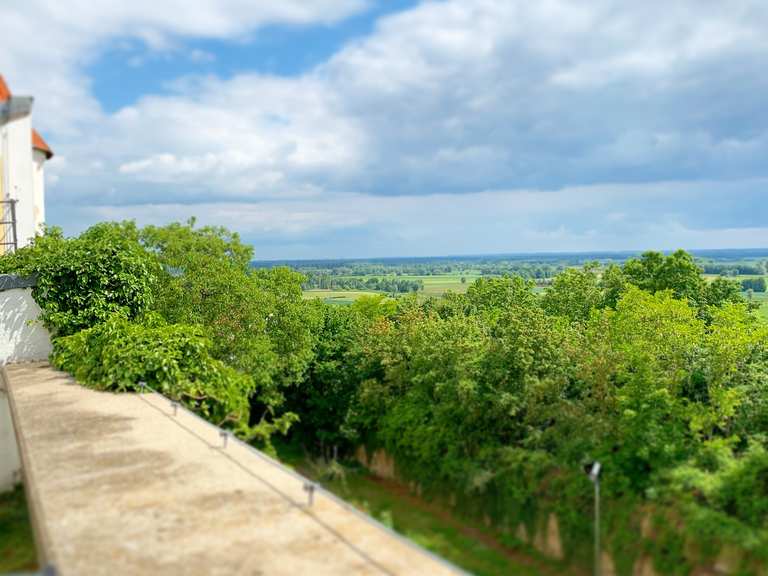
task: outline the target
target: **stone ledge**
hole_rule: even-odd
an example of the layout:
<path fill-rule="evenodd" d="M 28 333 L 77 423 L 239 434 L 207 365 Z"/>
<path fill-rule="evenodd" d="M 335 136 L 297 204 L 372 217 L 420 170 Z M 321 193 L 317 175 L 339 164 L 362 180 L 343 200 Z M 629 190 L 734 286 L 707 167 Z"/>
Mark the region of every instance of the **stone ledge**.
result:
<path fill-rule="evenodd" d="M 52 563 L 63 576 L 79 574 L 251 574 L 255 575 L 334 574 L 456 574 L 460 571 L 397 537 L 319 492 L 310 508 L 300 479 L 240 444 L 231 441 L 224 450 L 218 430 L 182 409 L 175 418 L 169 402 L 157 394 L 111 394 L 85 389 L 64 374 L 40 363 L 5 367 L 33 516 L 38 520 L 43 561 Z"/>

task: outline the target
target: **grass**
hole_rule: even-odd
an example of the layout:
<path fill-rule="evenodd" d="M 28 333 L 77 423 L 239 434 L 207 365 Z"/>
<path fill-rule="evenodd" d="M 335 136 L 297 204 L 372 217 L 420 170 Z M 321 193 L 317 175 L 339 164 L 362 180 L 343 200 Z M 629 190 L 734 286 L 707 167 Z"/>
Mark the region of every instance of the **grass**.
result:
<path fill-rule="evenodd" d="M 768 321 L 768 293 L 753 293 L 752 296 L 753 301 L 760 303 L 761 307 L 759 308 L 758 313 L 764 318 Z"/>
<path fill-rule="evenodd" d="M 462 275 L 455 275 L 445 274 L 447 275 L 425 276 L 414 277 L 413 279 L 421 280 L 424 284 L 423 294 L 426 296 L 441 296 L 446 292 L 451 291 L 459 293 L 464 293 L 472 282 L 473 282 L 481 276 L 468 274 Z M 461 282 L 461 278 L 465 278 L 465 283 Z"/>
<path fill-rule="evenodd" d="M 343 477 L 322 481 L 322 485 L 391 528 L 427 549 L 478 576 L 492 576 L 512 574 L 523 576 L 536 576 L 562 573 L 562 566 L 521 549 L 501 544 L 496 535 L 487 529 L 455 518 L 448 512 L 413 495 L 399 484 L 374 478 L 358 467 L 348 467 Z M 296 446 L 282 444 L 277 446 L 280 459 L 297 469 L 306 476 L 317 479 L 318 467 L 311 464 Z"/>
<path fill-rule="evenodd" d="M 326 303 L 343 305 L 351 303 L 362 296 L 378 295 L 378 292 L 366 291 L 348 291 L 334 290 L 312 289 L 303 291 L 303 297 L 306 299 L 323 299 Z"/>
<path fill-rule="evenodd" d="M 356 278 L 364 280 L 371 278 L 395 278 L 403 280 L 419 281 L 423 282 L 423 290 L 418 293 L 423 297 L 439 297 L 450 291 L 458 293 L 466 292 L 470 284 L 482 276 L 476 270 L 458 274 L 414 275 L 387 276 L 377 275 L 344 276 L 340 278 Z M 325 302 L 335 304 L 349 304 L 364 295 L 370 295 L 379 293 L 373 291 L 331 290 L 313 289 L 304 291 L 304 298 L 322 298 Z M 768 293 L 754 293 L 754 299 L 763 302 L 760 312 L 764 317 L 768 318 Z M 760 277 L 756 275 L 742 275 L 734 278 L 739 281 L 746 278 Z M 720 276 L 712 274 L 704 274 L 705 278 L 709 281 Z M 546 289 L 537 285 L 533 291 L 542 292 Z"/>
<path fill-rule="evenodd" d="M 0 494 L 0 573 L 30 571 L 37 569 L 36 552 L 23 489 L 20 485 L 12 491 Z"/>
<path fill-rule="evenodd" d="M 419 294 L 425 297 L 435 296 L 439 297 L 449 291 L 464 293 L 472 282 L 481 276 L 479 274 L 468 273 L 466 274 L 424 275 L 408 275 L 396 276 L 397 279 L 403 280 L 422 281 L 425 288 Z M 312 289 L 304 291 L 304 298 L 322 298 L 325 302 L 335 304 L 349 304 L 361 296 L 366 295 L 378 294 L 378 292 L 370 291 L 356 291 Z M 353 277 L 365 280 L 372 278 L 382 278 L 386 276 L 376 276 L 365 275 Z M 465 283 L 460 280 L 465 277 Z"/>

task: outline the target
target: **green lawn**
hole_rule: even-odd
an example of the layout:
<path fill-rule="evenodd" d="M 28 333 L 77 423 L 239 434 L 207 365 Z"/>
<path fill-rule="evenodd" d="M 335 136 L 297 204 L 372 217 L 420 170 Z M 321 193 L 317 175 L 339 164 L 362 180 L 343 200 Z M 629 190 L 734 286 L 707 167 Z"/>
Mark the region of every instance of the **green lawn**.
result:
<path fill-rule="evenodd" d="M 551 575 L 564 573 L 562 566 L 541 557 L 523 548 L 517 548 L 510 543 L 502 544 L 497 535 L 481 526 L 458 520 L 445 510 L 414 496 L 401 486 L 392 482 L 377 480 L 358 468 L 347 468 L 343 479 L 322 480 L 324 486 L 381 522 L 429 550 L 478 576 L 497 576 L 513 574 L 523 576 Z M 281 459 L 307 476 L 316 478 L 319 471 L 306 460 L 299 450 L 292 446 L 278 445 L 277 449 Z"/>
<path fill-rule="evenodd" d="M 37 569 L 36 554 L 23 488 L 18 487 L 13 491 L 0 494 L 0 573 L 30 571 Z"/>

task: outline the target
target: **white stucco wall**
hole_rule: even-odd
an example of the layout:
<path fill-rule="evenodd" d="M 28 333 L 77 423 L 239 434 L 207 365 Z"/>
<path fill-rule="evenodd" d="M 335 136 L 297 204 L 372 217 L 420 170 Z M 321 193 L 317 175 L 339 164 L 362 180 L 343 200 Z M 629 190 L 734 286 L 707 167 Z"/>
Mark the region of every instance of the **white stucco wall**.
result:
<path fill-rule="evenodd" d="M 4 390 L 4 381 L 0 378 L 0 493 L 10 490 L 21 480 L 21 465 L 13 426 L 11 418 L 7 395 Z"/>
<path fill-rule="evenodd" d="M 50 335 L 45 327 L 37 321 L 41 311 L 32 296 L 30 288 L 16 288 L 0 292 L 0 362 L 7 363 L 47 359 L 51 351 Z"/>
<path fill-rule="evenodd" d="M 4 193 L 5 197 L 18 200 L 16 207 L 17 233 L 18 242 L 20 247 L 26 245 L 36 235 L 34 196 L 34 176 L 31 128 L 31 117 L 27 115 L 10 121 L 3 126 L 4 133 L 2 147 L 3 162 L 5 174 Z"/>
<path fill-rule="evenodd" d="M 46 157 L 45 153 L 37 149 L 33 150 L 33 220 L 36 233 L 41 235 L 44 230 L 45 214 L 45 190 L 44 165 L 46 161 Z"/>

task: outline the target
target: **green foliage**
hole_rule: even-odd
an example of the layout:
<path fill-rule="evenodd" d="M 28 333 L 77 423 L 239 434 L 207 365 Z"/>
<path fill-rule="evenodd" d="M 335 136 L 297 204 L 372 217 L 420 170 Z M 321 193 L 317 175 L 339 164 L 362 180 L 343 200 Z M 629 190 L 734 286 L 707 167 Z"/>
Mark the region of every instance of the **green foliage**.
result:
<path fill-rule="evenodd" d="M 215 357 L 252 376 L 269 397 L 267 404 L 279 403 L 282 388 L 300 381 L 312 357 L 318 315 L 314 307 L 302 300 L 301 288 L 302 276 L 286 268 L 266 270 L 252 270 L 249 265 L 253 249 L 241 244 L 238 236 L 222 228 L 195 228 L 193 220 L 185 225 L 173 224 L 162 228 L 148 227 L 141 231 L 141 240 L 148 250 L 156 256 L 163 268 L 155 309 L 170 322 L 179 322 L 203 326 L 213 344 L 212 352 Z"/>
<path fill-rule="evenodd" d="M 19 485 L 8 491 L 0 493 L 0 573 L 20 573 L 31 572 L 37 569 L 37 555 L 23 487 Z"/>
<path fill-rule="evenodd" d="M 600 279 L 599 286 L 602 292 L 602 307 L 615 308 L 618 301 L 623 293 L 627 288 L 628 282 L 623 270 L 620 266 L 612 264 L 604 270 Z"/>
<path fill-rule="evenodd" d="M 526 280 L 519 276 L 498 278 L 480 278 L 469 287 L 466 293 L 466 301 L 469 311 L 473 313 L 484 313 L 490 315 L 494 315 L 511 304 L 530 304 L 537 298 L 533 292 L 533 282 Z"/>
<path fill-rule="evenodd" d="M 399 473 L 433 496 L 452 494 L 458 508 L 471 516 L 489 518 L 502 529 L 524 524 L 531 532 L 552 512 L 557 515 L 569 559 L 588 564 L 591 487 L 581 470 L 583 464 L 598 458 L 604 466 L 606 544 L 623 573 L 631 572 L 634 559 L 649 553 L 658 570 L 673 573 L 684 571 L 732 539 L 725 527 L 742 526 L 733 533 L 761 544 L 760 531 L 768 518 L 762 482 L 762 457 L 753 446 L 768 433 L 768 327 L 734 296 L 731 283 L 706 283 L 688 254 L 678 253 L 668 257 L 651 253 L 623 268 L 608 268 L 599 279 L 593 267 L 568 270 L 555 279 L 544 297 L 538 297 L 522 278 L 484 278 L 471 285 L 465 295 L 452 294 L 438 301 L 403 300 L 395 313 L 371 314 L 360 324 L 335 324 L 319 337 L 327 376 L 321 387 L 296 390 L 326 400 L 320 432 L 330 438 L 386 448 L 397 462 Z M 720 473 L 719 489 L 703 500 L 696 492 L 703 489 L 678 480 L 707 457 L 716 442 L 726 442 L 740 472 Z M 643 517 L 664 510 L 646 539 L 636 538 Z M 687 542 L 707 534 L 711 544 L 696 557 Z M 749 563 L 756 559 L 756 544 L 745 547 Z M 303 419 L 313 412 L 308 403 L 296 410 Z M 757 501 L 741 502 L 751 490 Z M 322 383 L 313 372 L 312 386 Z M 338 346 L 325 348 L 330 337 Z"/>
<path fill-rule="evenodd" d="M 68 335 L 103 321 L 118 312 L 131 319 L 141 316 L 153 303 L 153 293 L 159 271 L 156 260 L 139 245 L 136 227 L 130 223 L 107 223 L 94 226 L 75 239 L 64 239 L 59 230 L 49 229 L 45 235 L 37 237 L 31 245 L 0 259 L 0 272 L 37 277 L 37 284 L 32 295 L 43 310 L 41 319 L 55 334 Z"/>
<path fill-rule="evenodd" d="M 317 304 L 318 310 L 322 317 L 322 322 L 317 334 L 317 343 L 312 361 L 301 385 L 288 389 L 286 409 L 303 415 L 293 432 L 302 439 L 303 443 L 316 449 L 324 456 L 328 456 L 331 446 L 352 449 L 342 425 L 357 387 L 354 353 L 356 343 L 369 321 L 365 314 L 373 309 L 368 305 L 338 307 Z"/>
<path fill-rule="evenodd" d="M 389 317 L 393 315 L 397 312 L 397 301 L 382 295 L 375 295 L 367 296 L 368 295 L 359 297 L 351 306 L 352 310 L 371 320 L 380 317 Z"/>
<path fill-rule="evenodd" d="M 468 286 L 466 294 L 449 294 L 441 299 L 364 297 L 346 308 L 301 299 L 304 276 L 287 268 L 251 269 L 252 251 L 229 231 L 187 223 L 138 230 L 131 224 L 102 224 L 71 240 L 52 230 L 30 247 L 0 259 L 1 270 L 39 276 L 35 296 L 43 310 L 43 320 L 56 331 L 52 361 L 88 386 L 114 391 L 134 390 L 141 379 L 211 419 L 269 447 L 269 437 L 294 425 L 293 435 L 321 456 L 349 453 L 361 444 L 385 448 L 396 459 L 399 473 L 431 495 L 454 500 L 458 510 L 509 531 L 523 524 L 530 534 L 552 514 L 558 517 L 568 560 L 589 563 L 591 487 L 582 470 L 583 463 L 599 459 L 604 466 L 605 542 L 622 574 L 631 572 L 633 559 L 649 553 L 658 571 L 681 574 L 726 546 L 736 546 L 744 573 L 765 565 L 768 546 L 768 327 L 742 299 L 739 284 L 722 277 L 707 283 L 694 259 L 682 250 L 668 256 L 651 251 L 620 266 L 566 268 L 540 297 L 523 277 L 483 277 Z M 651 532 L 636 538 L 640 525 L 651 517 Z"/>
<path fill-rule="evenodd" d="M 693 306 L 697 308 L 702 318 L 709 319 L 712 308 L 717 308 L 729 302 L 740 303 L 744 301 L 741 295 L 741 289 L 738 282 L 720 277 L 707 284 L 701 274 L 702 270 L 696 263 L 690 254 L 681 249 L 668 256 L 655 252 L 647 252 L 639 259 L 633 259 L 626 262 L 622 270 L 626 280 L 637 287 L 652 293 L 670 289 L 676 298 L 687 300 Z"/>
<path fill-rule="evenodd" d="M 629 282 L 642 289 L 652 293 L 670 289 L 677 298 L 686 299 L 693 305 L 699 304 L 704 284 L 700 269 L 690 254 L 680 249 L 667 257 L 658 252 L 645 252 L 640 259 L 629 260 L 624 266 L 624 274 Z"/>
<path fill-rule="evenodd" d="M 703 293 L 704 302 L 709 306 L 714 308 L 722 306 L 727 303 L 740 303 L 744 301 L 741 295 L 741 286 L 737 281 L 720 277 L 707 284 Z"/>
<path fill-rule="evenodd" d="M 754 292 L 763 293 L 767 291 L 767 285 L 765 277 L 761 277 L 755 278 L 746 278 L 741 281 L 741 289 L 745 291 L 750 290 Z"/>
<path fill-rule="evenodd" d="M 228 366 L 211 356 L 212 345 L 199 327 L 177 324 L 169 325 L 155 316 L 140 323 L 132 322 L 120 316 L 114 316 L 106 321 L 76 334 L 55 339 L 51 359 L 54 366 L 74 375 L 81 384 L 101 390 L 121 392 L 139 390 L 138 383 L 142 381 L 165 395 L 180 401 L 218 425 L 230 427 L 243 437 L 267 442 L 270 435 L 275 429 L 284 429 L 293 416 L 286 416 L 278 420 L 263 419 L 254 427 L 249 426 L 250 413 L 249 398 L 258 391 L 257 385 L 251 377 Z"/>
<path fill-rule="evenodd" d="M 597 264 L 586 265 L 581 269 L 569 268 L 555 277 L 551 285 L 547 290 L 541 304 L 548 313 L 565 317 L 573 321 L 578 320 L 584 321 L 588 318 L 593 308 L 599 307 L 603 302 L 604 298 L 599 285 L 596 270 Z"/>
<path fill-rule="evenodd" d="M 247 420 L 247 398 L 255 389 L 253 381 L 211 357 L 211 345 L 200 328 L 179 324 L 167 325 L 161 320 L 153 318 L 141 323 L 130 322 L 118 315 L 100 324 L 71 336 L 56 339 L 51 359 L 55 366 L 73 374 L 80 383 L 102 390 L 121 392 L 139 390 L 139 382 L 143 381 L 163 394 L 190 403 L 218 422 Z"/>
<path fill-rule="evenodd" d="M 38 276 L 33 295 L 43 311 L 42 318 L 55 337 L 53 360 L 58 366 L 76 375 L 84 384 L 115 390 L 132 390 L 141 379 L 182 400 L 213 421 L 227 423 L 245 437 L 256 438 L 266 446 L 271 433 L 285 430 L 297 418 L 292 412 L 279 409 L 284 399 L 283 388 L 300 382 L 313 356 L 317 310 L 300 298 L 302 276 L 286 269 L 251 271 L 252 248 L 241 243 L 237 235 L 218 227 L 196 228 L 193 222 L 138 230 L 133 223 L 95 225 L 77 238 L 66 239 L 55 229 L 36 239 L 32 246 L 0 259 L 1 271 Z"/>

